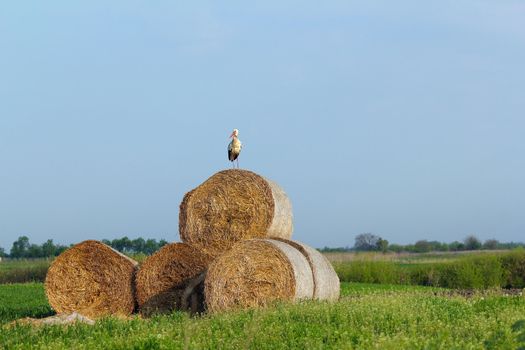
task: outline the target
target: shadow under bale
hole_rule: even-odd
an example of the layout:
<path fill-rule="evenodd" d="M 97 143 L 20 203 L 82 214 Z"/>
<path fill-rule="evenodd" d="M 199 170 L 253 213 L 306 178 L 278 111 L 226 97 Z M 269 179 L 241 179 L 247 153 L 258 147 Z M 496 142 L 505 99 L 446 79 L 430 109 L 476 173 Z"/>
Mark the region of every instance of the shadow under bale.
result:
<path fill-rule="evenodd" d="M 156 314 L 170 313 L 174 310 L 202 311 L 201 307 L 197 306 L 198 300 L 204 298 L 199 295 L 198 288 L 191 283 L 205 270 L 212 259 L 207 255 L 195 248 L 183 243 L 173 243 L 165 246 L 145 260 L 137 274 L 136 283 L 136 290 L 137 300 L 141 314 L 146 317 Z"/>

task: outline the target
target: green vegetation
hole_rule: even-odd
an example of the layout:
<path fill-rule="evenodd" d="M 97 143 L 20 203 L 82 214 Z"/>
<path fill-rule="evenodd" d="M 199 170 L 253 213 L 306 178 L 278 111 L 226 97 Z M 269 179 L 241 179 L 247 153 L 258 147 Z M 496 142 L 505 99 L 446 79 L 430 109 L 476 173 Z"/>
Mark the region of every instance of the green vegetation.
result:
<path fill-rule="evenodd" d="M 6 254 L 4 248 L 0 247 L 0 258 L 7 257 L 14 259 L 24 259 L 47 258 L 56 257 L 70 247 L 54 243 L 52 239 L 49 239 L 41 245 L 35 244 L 31 244 L 27 236 L 20 236 L 13 244 L 9 254 Z M 121 252 L 130 255 L 142 254 L 145 255 L 150 255 L 169 242 L 163 239 L 157 242 L 155 239 L 145 239 L 140 237 L 132 240 L 125 236 L 121 238 L 110 240 L 103 239 L 102 242 Z"/>
<path fill-rule="evenodd" d="M 28 283 L 26 284 L 18 284 L 0 285 L 0 323 L 3 323 L 24 317 L 33 317 L 37 318 L 44 317 L 54 314 L 46 299 L 42 283 Z"/>
<path fill-rule="evenodd" d="M 319 250 L 324 253 L 345 252 L 394 252 L 399 253 L 403 252 L 412 253 L 445 252 L 458 252 L 488 250 L 510 250 L 520 247 L 525 248 L 525 243 L 517 242 L 500 242 L 494 239 L 487 240 L 483 243 L 474 235 L 467 236 L 462 242 L 456 241 L 450 243 L 446 243 L 435 241 L 419 240 L 413 244 L 404 245 L 394 244 L 390 244 L 389 241 L 371 233 L 364 233 L 355 236 L 355 243 L 353 247 L 341 247 L 335 248 L 325 247 Z M 30 243 L 28 236 L 20 236 L 13 244 L 8 255 L 4 248 L 0 247 L 0 258 L 7 257 L 14 259 L 29 258 L 48 258 L 57 256 L 69 247 L 54 243 L 51 238 L 41 245 Z M 123 253 L 130 255 L 135 255 L 139 254 L 150 255 L 169 242 L 165 240 L 145 239 L 141 237 L 134 239 L 130 239 L 126 236 L 111 240 L 103 239 L 102 242 Z"/>
<path fill-rule="evenodd" d="M 118 239 L 108 240 L 104 239 L 102 242 L 123 253 L 130 255 L 135 255 L 139 254 L 150 255 L 168 243 L 166 240 L 162 239 L 158 242 L 154 239 L 148 239 L 146 240 L 140 237 L 136 239 L 131 240 L 126 236 Z"/>
<path fill-rule="evenodd" d="M 334 262 L 335 268 L 341 280 L 349 282 L 383 283 L 390 284 L 409 284 L 462 289 L 483 289 L 495 287 L 510 288 L 525 288 L 525 250 L 519 249 L 508 253 L 500 253 L 472 254 L 457 256 L 453 259 L 436 260 L 436 256 L 430 263 L 415 259 L 411 261 L 404 260 L 404 262 L 394 261 L 357 260 L 342 262 Z"/>
<path fill-rule="evenodd" d="M 24 259 L 20 260 L 16 260 L 4 261 L 0 263 L 0 284 L 11 283 L 38 282 L 44 281 L 48 269 L 51 262 L 51 260 L 45 259 Z"/>
<path fill-rule="evenodd" d="M 21 236 L 14 242 L 9 255 L 9 259 L 5 259 L 6 255 L 4 249 L 0 249 L 0 260 L 0 284 L 13 283 L 40 282 L 44 281 L 49 267 L 53 258 L 54 258 L 67 249 L 68 247 L 60 245 L 55 245 L 52 240 L 48 240 L 41 245 L 31 244 L 29 240 L 26 236 Z M 168 242 L 164 240 L 147 239 L 139 238 L 131 240 L 127 237 L 111 240 L 104 240 L 102 241 L 119 251 L 130 256 L 138 262 L 142 262 L 146 256 L 152 254 Z"/>
<path fill-rule="evenodd" d="M 42 282 L 44 281 L 49 267 L 52 261 L 49 257 L 44 259 L 26 259 L 6 260 L 0 263 L 0 284 L 15 283 L 38 282 Z M 133 259 L 140 263 L 147 257 L 145 254 L 133 254 L 135 255 L 130 255 Z"/>
<path fill-rule="evenodd" d="M 514 251 L 490 252 L 454 253 L 401 254 L 361 253 L 330 253 L 326 254 L 332 261 L 341 280 L 351 282 L 418 285 L 451 288 L 474 289 L 482 289 L 494 287 L 513 288 L 525 288 L 525 250 L 518 249 Z M 8 283 L 43 282 L 52 259 L 23 259 L 4 261 L 0 263 L 0 284 Z M 141 262 L 146 258 L 145 254 L 130 255 L 136 260 Z"/>
<path fill-rule="evenodd" d="M 341 247 L 335 248 L 325 247 L 319 250 L 324 253 L 343 252 L 364 252 L 377 251 L 385 253 L 388 252 L 394 252 L 398 253 L 405 252 L 413 253 L 446 252 L 473 251 L 482 250 L 508 250 L 520 247 L 525 248 L 525 243 L 521 242 L 500 242 L 495 239 L 489 239 L 482 243 L 475 235 L 468 235 L 462 242 L 456 241 L 449 243 L 435 241 L 419 240 L 413 244 L 402 245 L 398 244 L 391 244 L 386 240 L 379 236 L 371 233 L 363 233 L 355 236 L 355 242 L 353 247 Z"/>
<path fill-rule="evenodd" d="M 29 315 L 39 317 L 49 314 L 50 310 L 44 299 L 42 284 L 0 286 L 0 304 L 3 308 L 0 317 L 0 348 L 11 349 L 42 348 L 75 349 L 99 348 L 116 349 L 215 349 L 219 348 L 238 349 L 248 348 L 265 349 L 314 348 L 343 349 L 349 348 L 370 349 L 400 349 L 404 348 L 447 349 L 514 349 L 519 348 L 523 330 L 519 320 L 525 317 L 525 298 L 521 296 L 503 296 L 497 292 L 473 295 L 468 297 L 447 294 L 446 290 L 424 287 L 342 283 L 342 300 L 333 304 L 312 301 L 294 305 L 283 303 L 264 310 L 248 310 L 193 318 L 180 312 L 145 320 L 135 317 L 130 320 L 105 319 L 92 326 L 85 325 L 36 327 L 27 325 L 12 326 L 8 323 L 14 319 Z"/>
<path fill-rule="evenodd" d="M 525 350 L 525 320 L 520 320 L 513 324 L 512 328 L 515 333 L 517 333 L 516 338 L 519 344 L 520 342 L 520 347 L 516 350 Z"/>
<path fill-rule="evenodd" d="M 16 259 L 25 258 L 35 258 L 52 257 L 57 256 L 67 249 L 67 246 L 59 245 L 55 245 L 52 239 L 47 240 L 46 242 L 41 245 L 35 244 L 30 244 L 28 236 L 20 236 L 13 244 L 10 252 L 9 257 Z"/>

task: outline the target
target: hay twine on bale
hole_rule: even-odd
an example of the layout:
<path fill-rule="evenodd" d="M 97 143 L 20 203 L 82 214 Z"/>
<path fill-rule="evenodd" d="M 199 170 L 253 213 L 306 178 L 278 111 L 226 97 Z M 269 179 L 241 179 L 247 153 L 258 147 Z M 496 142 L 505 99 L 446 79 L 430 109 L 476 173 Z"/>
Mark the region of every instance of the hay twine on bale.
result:
<path fill-rule="evenodd" d="M 237 243 L 233 248 L 216 259 L 209 267 L 204 284 L 204 290 L 207 309 L 211 312 L 216 312 L 239 308 L 264 307 L 277 300 L 292 301 L 312 298 L 314 288 L 311 268 L 305 257 L 295 248 L 283 242 L 269 239 L 252 239 Z"/>
<path fill-rule="evenodd" d="M 301 242 L 279 238 L 273 238 L 286 243 L 294 247 L 304 255 L 308 261 L 312 270 L 314 285 L 314 299 L 334 301 L 339 299 L 340 293 L 340 280 L 332 265 L 326 257 L 316 249 L 313 248 Z"/>
<path fill-rule="evenodd" d="M 262 238 L 271 236 L 290 239 L 293 231 L 293 219 L 291 203 L 285 193 L 276 183 L 250 171 L 234 169 L 219 172 L 215 174 L 195 189 L 185 195 L 180 206 L 179 223 L 179 230 L 182 241 L 192 245 L 215 257 L 231 248 L 237 241 L 258 237 Z"/>
<path fill-rule="evenodd" d="M 56 312 L 69 314 L 77 312 L 89 318 L 97 318 L 109 315 L 116 315 L 125 316 L 130 314 L 135 310 L 134 287 L 134 276 L 138 263 L 99 241 L 88 240 L 71 247 L 54 260 L 48 271 L 45 282 L 45 290 L 49 303 Z"/>
<path fill-rule="evenodd" d="M 195 248 L 184 243 L 173 243 L 164 246 L 157 252 L 145 260 L 137 274 L 136 281 L 136 290 L 137 300 L 141 313 L 146 316 L 158 313 L 166 313 L 175 310 L 185 309 L 189 306 L 183 303 L 182 296 L 189 283 L 203 272 L 211 261 L 211 257 Z"/>

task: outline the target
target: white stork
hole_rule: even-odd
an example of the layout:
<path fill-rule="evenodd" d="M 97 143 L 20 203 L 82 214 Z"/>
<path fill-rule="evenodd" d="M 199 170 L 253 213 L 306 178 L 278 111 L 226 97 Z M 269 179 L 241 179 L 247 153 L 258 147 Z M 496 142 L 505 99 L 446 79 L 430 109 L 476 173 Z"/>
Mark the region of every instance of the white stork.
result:
<path fill-rule="evenodd" d="M 239 168 L 239 162 L 238 157 L 240 153 L 242 148 L 242 144 L 240 140 L 238 138 L 238 133 L 239 133 L 238 129 L 234 129 L 230 137 L 233 140 L 229 143 L 228 148 L 228 158 L 232 163 L 234 169 L 235 165 L 234 161 L 237 160 L 237 168 Z"/>

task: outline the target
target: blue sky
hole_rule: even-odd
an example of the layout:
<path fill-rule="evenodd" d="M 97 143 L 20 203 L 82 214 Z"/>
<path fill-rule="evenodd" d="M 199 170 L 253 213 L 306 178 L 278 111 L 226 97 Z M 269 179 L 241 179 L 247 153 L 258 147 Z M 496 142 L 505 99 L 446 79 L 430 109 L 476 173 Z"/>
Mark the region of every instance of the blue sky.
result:
<path fill-rule="evenodd" d="M 178 240 L 178 207 L 183 195 L 217 171 L 228 167 L 226 147 L 231 129 L 238 128 L 244 145 L 240 165 L 277 181 L 291 197 L 295 216 L 294 238 L 317 247 L 353 245 L 355 234 L 369 231 L 399 244 L 422 239 L 452 241 L 474 233 L 482 239 L 525 240 L 525 65 L 525 4 L 521 1 L 335 1 L 327 3 L 296 1 L 229 2 L 225 4 L 195 1 L 183 4 L 166 1 L 6 2 L 0 4 L 0 244 L 8 250 L 19 235 L 27 235 L 35 243 L 51 238 L 60 243 L 126 236 Z"/>

